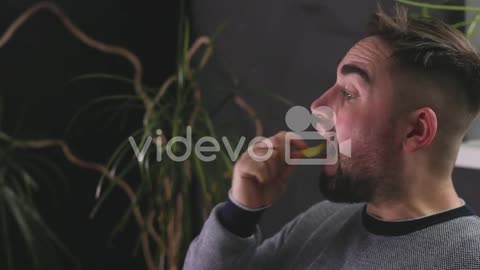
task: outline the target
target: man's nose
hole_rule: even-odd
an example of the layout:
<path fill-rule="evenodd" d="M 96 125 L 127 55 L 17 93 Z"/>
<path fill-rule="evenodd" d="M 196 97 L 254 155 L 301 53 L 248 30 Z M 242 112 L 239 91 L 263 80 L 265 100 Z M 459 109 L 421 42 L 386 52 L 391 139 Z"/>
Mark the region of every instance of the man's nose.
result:
<path fill-rule="evenodd" d="M 335 126 L 336 122 L 336 114 L 334 106 L 334 97 L 333 86 L 323 94 L 312 103 L 310 108 L 315 120 L 315 124 L 314 125 L 316 130 L 323 136 L 325 132 L 332 130 Z"/>
<path fill-rule="evenodd" d="M 315 109 L 321 106 L 327 106 L 333 109 L 334 111 L 333 104 L 331 101 L 332 98 L 331 98 L 333 90 L 333 87 L 329 89 L 323 94 L 315 100 L 312 103 L 310 109 L 312 112 L 316 110 Z"/>

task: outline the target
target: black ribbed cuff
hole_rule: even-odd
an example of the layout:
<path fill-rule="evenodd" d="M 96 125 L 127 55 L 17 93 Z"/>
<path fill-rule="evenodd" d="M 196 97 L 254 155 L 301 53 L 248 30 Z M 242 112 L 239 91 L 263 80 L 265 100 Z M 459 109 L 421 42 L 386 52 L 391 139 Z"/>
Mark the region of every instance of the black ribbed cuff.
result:
<path fill-rule="evenodd" d="M 238 236 L 243 237 L 247 237 L 252 235 L 255 231 L 257 225 L 265 209 L 254 211 L 250 211 L 243 209 L 236 205 L 227 197 L 226 203 L 219 209 L 218 213 L 218 217 L 221 224 L 229 231 Z"/>

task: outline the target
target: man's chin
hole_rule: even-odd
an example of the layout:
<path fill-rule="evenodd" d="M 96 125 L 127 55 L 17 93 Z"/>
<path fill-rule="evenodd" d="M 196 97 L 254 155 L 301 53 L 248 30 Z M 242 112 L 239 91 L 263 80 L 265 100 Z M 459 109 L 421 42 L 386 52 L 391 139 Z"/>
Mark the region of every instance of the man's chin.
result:
<path fill-rule="evenodd" d="M 320 191 L 325 198 L 334 202 L 346 202 L 350 203 L 367 202 L 371 200 L 376 186 L 376 181 L 370 177 L 355 177 L 349 174 L 346 174 L 339 166 L 333 165 L 327 165 L 323 168 L 323 172 L 319 178 L 319 185 Z"/>

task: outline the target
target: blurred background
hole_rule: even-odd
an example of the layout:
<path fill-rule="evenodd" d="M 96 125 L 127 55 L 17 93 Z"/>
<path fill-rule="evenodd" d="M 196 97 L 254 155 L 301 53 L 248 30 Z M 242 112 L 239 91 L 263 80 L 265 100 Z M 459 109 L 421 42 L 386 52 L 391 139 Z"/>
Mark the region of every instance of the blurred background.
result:
<path fill-rule="evenodd" d="M 153 98 L 170 75 L 176 74 L 173 91 L 183 90 L 180 78 L 185 77 L 185 96 L 195 93 L 195 89 L 202 89 L 202 109 L 208 117 L 197 122 L 199 127 L 214 126 L 217 138 L 223 135 L 254 137 L 256 131 L 253 119 L 261 120 L 264 135 L 268 137 L 281 130 L 287 130 L 284 115 L 293 104 L 306 107 L 334 83 L 337 62 L 365 33 L 366 23 L 379 2 L 386 9 L 391 9 L 396 1 L 318 1 L 312 0 L 222 1 L 218 0 L 188 1 L 148 1 L 138 2 L 119 0 L 60 0 L 54 1 L 76 25 L 92 38 L 128 49 L 136 55 L 143 66 L 143 87 L 152 89 Z M 2 227 L 0 254 L 0 269 L 34 269 L 35 260 L 30 258 L 30 243 L 34 243 L 35 251 L 41 259 L 37 269 L 150 269 L 141 240 L 146 234 L 153 238 L 148 241 L 157 269 L 179 269 L 189 240 L 197 234 L 209 209 L 225 197 L 229 182 L 227 163 L 225 172 L 209 175 L 210 168 L 195 165 L 195 160 L 182 167 L 154 168 L 160 172 L 146 178 L 142 173 L 152 164 L 136 164 L 141 170 L 125 171 L 137 193 L 137 200 L 132 201 L 118 188 L 113 188 L 93 218 L 90 214 L 98 202 L 99 172 L 83 169 L 68 161 L 58 146 L 36 149 L 18 147 L 10 140 L 1 140 L 2 184 L 8 186 L 9 179 L 30 179 L 9 161 L 9 153 L 26 160 L 34 156 L 41 160 L 48 160 L 51 168 L 41 177 L 27 197 L 70 255 L 44 240 L 35 238 L 35 229 L 31 230 L 33 240 L 29 241 L 22 220 L 7 199 L 0 199 Z M 101 97 L 135 95 L 132 83 L 132 65 L 120 57 L 103 53 L 83 44 L 66 31 L 58 18 L 47 12 L 40 12 L 31 17 L 0 50 L 0 130 L 17 141 L 51 138 L 64 140 L 79 158 L 106 165 L 111 171 L 114 167 L 108 165 L 116 149 L 140 126 L 146 135 L 155 133 L 151 125 L 143 125 L 145 108 L 137 101 L 90 105 Z M 313 166 L 298 167 L 290 181 L 288 191 L 262 218 L 261 227 L 265 237 L 271 236 L 289 220 L 322 198 L 317 188 L 319 169 Z M 480 167 L 459 165 L 454 174 L 454 183 L 461 197 L 476 211 L 480 213 Z M 19 15 L 38 1 L 26 0 L 1 0 L 0 5 L 0 33 L 4 32 Z M 210 57 L 203 67 L 202 56 L 192 59 L 202 67 L 190 73 L 185 67 L 186 52 L 199 36 L 216 37 L 201 53 Z M 177 178 L 186 179 L 174 191 L 185 196 L 170 196 L 164 184 L 154 184 L 144 190 L 142 183 L 171 176 L 179 171 L 186 172 Z M 441 17 L 450 24 L 472 20 L 479 13 L 429 10 L 429 15 Z M 149 213 L 159 216 L 153 223 L 159 234 L 146 233 L 146 225 L 138 226 L 132 215 L 132 206 L 138 204 L 145 220 L 149 220 Z M 177 223 L 161 222 L 163 207 L 169 208 L 165 221 L 174 216 L 180 200 L 186 209 Z M 480 7 L 480 0 L 444 1 L 427 1 L 434 4 Z M 178 247 L 169 236 L 175 226 L 182 226 L 183 237 Z M 479 163 L 480 153 L 469 146 L 469 164 Z M 194 110 L 187 101 L 183 106 L 185 126 Z M 469 141 L 480 139 L 478 122 L 469 135 Z M 256 113 L 248 114 L 236 97 L 241 97 Z M 167 110 L 178 108 L 176 96 L 172 94 Z M 412 8 L 412 13 L 423 14 L 422 8 Z M 480 34 L 471 39 L 480 46 Z M 167 117 L 157 123 L 167 123 L 172 116 Z M 464 32 L 470 25 L 458 27 Z M 217 184 L 203 183 L 204 178 Z M 119 168 L 128 161 L 118 161 Z M 178 252 L 174 254 L 167 252 L 175 248 Z M 2 173 L 13 169 L 13 174 Z"/>

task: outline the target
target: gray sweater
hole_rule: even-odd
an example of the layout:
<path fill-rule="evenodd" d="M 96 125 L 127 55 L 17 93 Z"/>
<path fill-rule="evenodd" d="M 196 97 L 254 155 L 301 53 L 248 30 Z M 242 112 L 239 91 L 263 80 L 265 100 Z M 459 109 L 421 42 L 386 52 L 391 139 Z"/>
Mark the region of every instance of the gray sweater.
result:
<path fill-rule="evenodd" d="M 252 236 L 244 238 L 230 232 L 219 222 L 218 213 L 225 202 L 220 203 L 213 208 L 200 233 L 190 245 L 184 264 L 184 270 L 255 269 L 325 269 L 329 270 L 342 269 L 439 269 L 480 269 L 480 218 L 474 214 L 468 206 L 464 206 L 431 216 L 407 221 L 391 222 L 378 220 L 366 213 L 366 204 L 342 204 L 323 201 L 314 205 L 285 225 L 276 235 L 263 241 L 259 227 Z"/>

